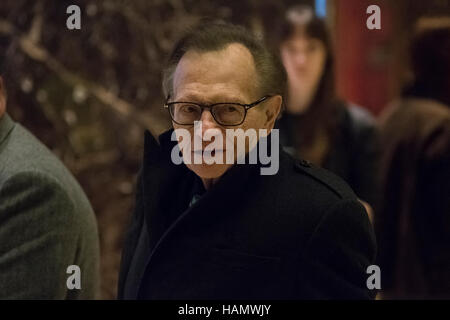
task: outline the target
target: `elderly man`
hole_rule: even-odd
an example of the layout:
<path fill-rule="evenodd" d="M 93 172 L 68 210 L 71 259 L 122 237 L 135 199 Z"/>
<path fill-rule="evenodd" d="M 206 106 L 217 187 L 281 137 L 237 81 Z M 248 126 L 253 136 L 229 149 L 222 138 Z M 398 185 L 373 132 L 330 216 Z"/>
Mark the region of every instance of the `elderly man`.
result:
<path fill-rule="evenodd" d="M 286 78 L 279 61 L 270 55 L 262 44 L 244 29 L 233 25 L 212 23 L 193 29 L 176 44 L 165 73 L 163 85 L 168 98 L 166 106 L 170 113 L 175 131 L 170 130 L 159 137 L 159 144 L 147 131 L 146 136 L 143 167 L 139 178 L 135 212 L 124 247 L 119 282 L 119 299 L 362 299 L 374 297 L 368 287 L 366 270 L 375 258 L 375 242 L 373 230 L 364 209 L 348 186 L 340 179 L 324 170 L 312 167 L 308 162 L 295 160 L 280 149 L 274 130 L 269 134 L 280 111 Z M 233 136 L 233 145 L 225 131 L 239 128 L 243 134 L 249 131 L 258 132 L 256 145 L 249 140 L 244 145 L 244 157 Z M 267 175 L 261 170 L 268 161 L 250 161 L 256 149 L 268 149 L 278 168 Z M 197 154 L 204 155 L 204 161 L 193 161 Z M 181 150 L 184 163 L 179 163 L 177 156 Z M 207 150 L 215 142 L 215 149 Z M 219 161 L 206 161 L 212 157 Z"/>
<path fill-rule="evenodd" d="M 99 281 L 99 247 L 96 220 L 89 202 L 78 183 L 58 159 L 27 130 L 12 120 L 6 112 L 6 92 L 3 77 L 0 77 L 0 299 L 92 299 L 98 297 Z"/>

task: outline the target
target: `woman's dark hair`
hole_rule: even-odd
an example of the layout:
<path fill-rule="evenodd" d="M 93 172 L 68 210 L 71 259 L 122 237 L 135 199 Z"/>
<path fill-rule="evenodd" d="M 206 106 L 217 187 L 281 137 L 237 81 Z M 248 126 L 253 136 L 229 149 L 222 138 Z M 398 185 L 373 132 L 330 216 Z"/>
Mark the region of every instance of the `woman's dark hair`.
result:
<path fill-rule="evenodd" d="M 413 83 L 404 90 L 404 95 L 413 96 L 437 100 L 450 106 L 450 92 L 449 88 L 450 84 L 450 26 L 445 27 L 439 27 L 419 32 L 414 37 L 410 46 L 411 64 L 411 68 L 414 75 Z"/>
<path fill-rule="evenodd" d="M 278 28 L 277 44 L 278 50 L 283 42 L 287 40 L 296 34 L 298 30 L 302 30 L 308 37 L 319 40 L 324 46 L 326 53 L 326 59 L 323 73 L 321 77 L 311 104 L 298 120 L 297 131 L 300 137 L 299 145 L 307 145 L 313 143 L 315 135 L 319 127 L 324 127 L 329 137 L 333 136 L 337 126 L 336 111 L 338 103 L 336 97 L 334 79 L 334 58 L 333 49 L 328 29 L 324 20 L 316 16 L 310 6 L 300 5 L 288 9 Z"/>

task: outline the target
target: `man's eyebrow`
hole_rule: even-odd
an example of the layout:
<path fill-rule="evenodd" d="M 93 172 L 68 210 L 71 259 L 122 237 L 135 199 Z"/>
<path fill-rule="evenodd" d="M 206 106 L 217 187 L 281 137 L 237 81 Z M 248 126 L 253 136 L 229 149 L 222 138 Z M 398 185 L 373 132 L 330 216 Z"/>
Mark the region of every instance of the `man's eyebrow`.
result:
<path fill-rule="evenodd" d="M 246 102 L 241 99 L 242 98 L 234 97 L 227 97 L 213 98 L 205 99 L 205 98 L 190 94 L 186 94 L 177 99 L 177 101 L 195 102 L 203 104 L 227 103 L 235 103 L 246 104 Z"/>

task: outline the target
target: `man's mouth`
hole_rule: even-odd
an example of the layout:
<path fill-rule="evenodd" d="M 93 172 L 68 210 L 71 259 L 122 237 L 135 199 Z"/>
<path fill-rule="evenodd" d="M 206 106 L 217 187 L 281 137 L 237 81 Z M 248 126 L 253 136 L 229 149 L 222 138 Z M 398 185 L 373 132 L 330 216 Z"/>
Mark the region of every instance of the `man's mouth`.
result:
<path fill-rule="evenodd" d="M 211 154 L 211 156 L 215 156 L 216 153 L 223 153 L 226 151 L 222 149 L 214 149 L 210 152 Z M 192 150 L 193 155 L 194 154 L 198 154 L 203 155 L 205 151 L 204 149 L 199 149 L 201 150 Z"/>

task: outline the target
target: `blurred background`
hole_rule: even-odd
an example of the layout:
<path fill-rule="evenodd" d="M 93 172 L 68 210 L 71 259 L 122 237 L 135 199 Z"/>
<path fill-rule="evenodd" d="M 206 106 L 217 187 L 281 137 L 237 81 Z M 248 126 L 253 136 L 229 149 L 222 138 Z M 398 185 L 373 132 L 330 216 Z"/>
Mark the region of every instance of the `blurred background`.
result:
<path fill-rule="evenodd" d="M 384 1 L 372 0 L 318 0 L 314 1 L 270 0 L 132 0 L 77 1 L 53 0 L 2 0 L 0 6 L 0 50 L 5 50 L 8 42 L 9 73 L 6 83 L 8 94 L 8 113 L 30 130 L 56 154 L 75 175 L 85 190 L 97 215 L 100 234 L 101 250 L 102 299 L 115 299 L 119 265 L 124 232 L 134 205 L 135 179 L 140 166 L 144 128 L 156 135 L 170 128 L 169 118 L 162 106 L 164 99 L 161 88 L 161 73 L 163 64 L 175 41 L 186 28 L 205 16 L 222 19 L 244 25 L 269 42 L 276 40 L 271 32 L 287 8 L 295 4 L 307 4 L 313 6 L 317 14 L 324 17 L 332 32 L 336 56 L 336 73 L 337 89 L 340 96 L 369 110 L 374 116 L 378 116 L 388 102 L 398 95 L 408 77 L 406 53 L 408 43 L 413 31 L 413 25 L 424 16 L 428 17 L 424 23 L 433 23 L 433 16 L 450 15 L 450 0 L 413 1 L 409 0 Z M 66 8 L 73 3 L 81 7 L 81 30 L 67 30 L 66 25 Z M 367 30 L 367 6 L 377 4 L 381 10 L 381 30 Z"/>

